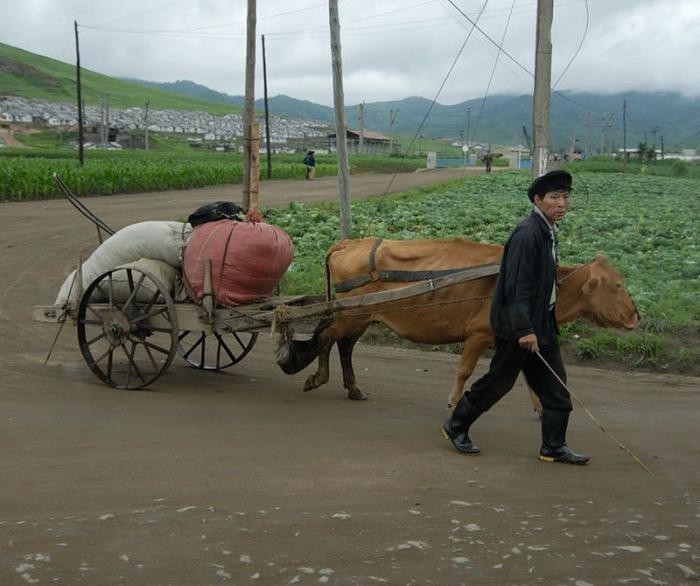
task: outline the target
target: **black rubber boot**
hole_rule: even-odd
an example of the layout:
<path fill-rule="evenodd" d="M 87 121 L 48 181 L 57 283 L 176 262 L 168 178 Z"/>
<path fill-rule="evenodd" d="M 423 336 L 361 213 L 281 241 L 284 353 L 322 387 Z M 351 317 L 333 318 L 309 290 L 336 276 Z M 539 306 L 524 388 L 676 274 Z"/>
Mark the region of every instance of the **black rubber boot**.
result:
<path fill-rule="evenodd" d="M 450 418 L 443 426 L 443 433 L 446 439 L 450 440 L 455 449 L 462 454 L 472 455 L 476 455 L 480 453 L 480 448 L 473 444 L 468 435 L 470 427 L 482 413 L 469 402 L 467 394 L 464 394 L 454 410 Z"/>
<path fill-rule="evenodd" d="M 569 412 L 565 411 L 545 410 L 542 414 L 542 446 L 540 450 L 539 460 L 546 462 L 555 462 L 579 465 L 586 464 L 589 460 L 588 456 L 575 453 L 566 445 L 566 433 L 569 417 Z"/>

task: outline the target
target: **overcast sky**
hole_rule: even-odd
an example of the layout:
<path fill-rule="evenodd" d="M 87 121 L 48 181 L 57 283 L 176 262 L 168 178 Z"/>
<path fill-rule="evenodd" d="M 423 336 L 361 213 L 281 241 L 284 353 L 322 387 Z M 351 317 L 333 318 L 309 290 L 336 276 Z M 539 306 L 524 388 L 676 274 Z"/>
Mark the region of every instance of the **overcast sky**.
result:
<path fill-rule="evenodd" d="M 532 93 L 537 0 L 340 0 L 340 11 L 345 103 L 352 104 L 420 96 L 451 104 L 486 95 Z M 75 60 L 73 20 L 77 20 L 80 28 L 81 58 L 83 67 L 108 75 L 164 82 L 188 79 L 225 93 L 243 95 L 247 0 L 0 0 L 0 42 L 71 63 Z M 632 91 L 675 91 L 694 96 L 700 95 L 700 0 L 554 0 L 552 80 L 557 89 L 605 93 Z M 258 0 L 256 97 L 262 97 L 262 54 L 260 35 L 265 34 L 269 96 L 283 94 L 328 105 L 333 103 L 327 0 Z M 478 23 L 475 30 L 468 19 Z"/>

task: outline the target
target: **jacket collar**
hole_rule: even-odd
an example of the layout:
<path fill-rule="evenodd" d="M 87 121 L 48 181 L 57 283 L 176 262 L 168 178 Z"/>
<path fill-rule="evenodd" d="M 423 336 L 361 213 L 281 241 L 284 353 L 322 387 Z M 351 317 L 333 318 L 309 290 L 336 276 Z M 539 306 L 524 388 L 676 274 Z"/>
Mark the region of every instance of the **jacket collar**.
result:
<path fill-rule="evenodd" d="M 539 219 L 540 225 L 549 232 L 552 237 L 554 237 L 558 230 L 556 223 L 554 225 L 550 225 L 543 212 L 536 206 L 534 206 L 532 211 L 531 216 Z"/>

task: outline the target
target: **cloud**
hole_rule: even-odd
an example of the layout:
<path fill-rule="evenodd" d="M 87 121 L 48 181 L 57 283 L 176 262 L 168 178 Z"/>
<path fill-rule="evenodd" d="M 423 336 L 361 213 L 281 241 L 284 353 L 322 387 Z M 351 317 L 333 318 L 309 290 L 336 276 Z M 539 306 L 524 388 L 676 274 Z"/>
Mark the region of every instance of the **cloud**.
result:
<path fill-rule="evenodd" d="M 536 1 L 490 0 L 478 21 L 483 33 L 475 30 L 453 4 L 475 21 L 483 2 L 474 0 L 342 0 L 340 6 L 344 80 L 346 104 L 396 99 L 416 95 L 431 98 L 441 89 L 438 101 L 449 104 L 491 93 L 531 93 L 533 81 Z M 246 2 L 225 0 L 163 0 L 146 5 L 138 0 L 96 0 L 90 5 L 81 0 L 0 0 L 0 9 L 11 16 L 0 23 L 3 42 L 68 62 L 74 62 L 73 19 L 80 23 L 81 53 L 84 66 L 104 74 L 160 81 L 188 79 L 231 94 L 244 93 Z M 559 0 L 554 4 L 552 81 L 560 79 L 556 89 L 609 93 L 632 90 L 677 91 L 691 96 L 700 94 L 700 70 L 693 61 L 700 52 L 700 3 L 693 0 Z M 333 105 L 327 0 L 268 0 L 258 2 L 256 96 L 262 96 L 262 59 L 260 35 L 265 33 L 269 92 Z M 502 40 L 507 56 L 494 46 Z"/>

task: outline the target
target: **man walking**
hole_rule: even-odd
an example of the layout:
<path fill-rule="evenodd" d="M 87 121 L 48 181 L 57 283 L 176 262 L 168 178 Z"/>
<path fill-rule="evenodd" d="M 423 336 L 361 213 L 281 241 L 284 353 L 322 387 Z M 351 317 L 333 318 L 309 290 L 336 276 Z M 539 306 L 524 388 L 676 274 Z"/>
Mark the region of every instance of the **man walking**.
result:
<path fill-rule="evenodd" d="M 308 150 L 304 159 L 303 162 L 306 168 L 306 173 L 305 180 L 313 180 L 315 173 L 315 155 L 314 157 L 315 152 L 312 150 Z"/>
<path fill-rule="evenodd" d="M 442 430 L 458 452 L 473 455 L 481 452 L 468 436 L 472 424 L 511 390 L 520 372 L 524 373 L 528 383 L 543 404 L 542 427 L 542 442 L 539 457 L 542 461 L 585 465 L 589 458 L 571 451 L 566 444 L 566 432 L 572 405 L 568 391 L 556 380 L 536 353 L 540 353 L 562 380 L 566 382 L 566 375 L 557 339 L 558 331 L 555 318 L 557 249 L 557 222 L 564 218 L 569 208 L 572 177 L 568 172 L 558 169 L 533 180 L 527 194 L 534 207 L 531 214 L 519 224 L 511 234 L 505 246 L 491 308 L 490 319 L 495 335 L 495 352 L 488 372 L 473 384 L 470 391 L 464 394 Z"/>

